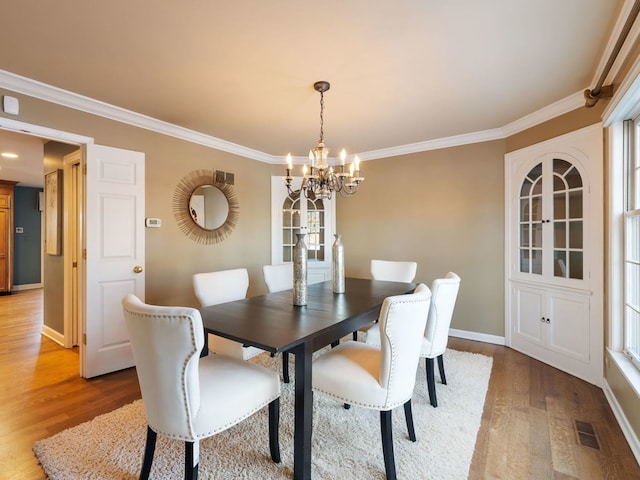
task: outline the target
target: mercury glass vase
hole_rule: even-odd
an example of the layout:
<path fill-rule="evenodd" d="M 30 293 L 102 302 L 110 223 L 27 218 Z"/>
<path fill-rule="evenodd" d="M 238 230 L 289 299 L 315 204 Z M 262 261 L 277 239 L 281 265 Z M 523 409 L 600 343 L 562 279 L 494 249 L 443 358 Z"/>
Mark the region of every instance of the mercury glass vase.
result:
<path fill-rule="evenodd" d="M 333 281 L 333 293 L 344 293 L 345 289 L 345 277 L 344 254 L 344 246 L 342 242 L 340 234 L 334 234 L 335 240 L 332 249 L 333 259 L 332 263 Z"/>
<path fill-rule="evenodd" d="M 307 304 L 307 247 L 304 240 L 306 234 L 302 233 L 297 234 L 297 242 L 293 248 L 293 305 L 298 306 L 303 306 Z"/>

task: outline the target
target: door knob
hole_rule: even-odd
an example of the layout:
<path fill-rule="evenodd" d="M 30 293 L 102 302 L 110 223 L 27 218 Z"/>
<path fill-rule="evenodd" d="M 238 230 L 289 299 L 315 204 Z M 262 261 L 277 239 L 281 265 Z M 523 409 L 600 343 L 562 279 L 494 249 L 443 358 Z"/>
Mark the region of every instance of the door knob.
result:
<path fill-rule="evenodd" d="M 136 265 L 133 269 L 134 273 L 141 273 L 143 270 L 142 266 L 138 265 Z"/>

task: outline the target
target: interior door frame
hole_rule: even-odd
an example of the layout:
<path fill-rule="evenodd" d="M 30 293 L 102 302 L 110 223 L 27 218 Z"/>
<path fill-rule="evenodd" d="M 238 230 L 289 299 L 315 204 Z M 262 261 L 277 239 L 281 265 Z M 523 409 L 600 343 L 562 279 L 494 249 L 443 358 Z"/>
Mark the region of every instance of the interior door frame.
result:
<path fill-rule="evenodd" d="M 0 116 L 0 128 L 22 134 L 29 135 L 69 144 L 77 145 L 79 152 L 83 144 L 94 144 L 94 138 L 69 132 L 57 130 L 41 126 L 18 121 Z M 63 331 L 62 342 L 64 347 L 71 347 L 73 343 L 73 326 L 67 316 L 69 306 L 67 304 L 69 293 L 67 290 L 68 286 L 66 282 L 67 275 L 65 271 L 64 302 L 65 306 L 64 333 Z M 77 326 L 77 333 L 78 339 L 82 338 L 82 326 L 80 321 Z M 83 286 L 85 281 L 82 272 L 80 272 L 80 289 Z M 79 340 L 80 348 L 82 348 L 82 342 Z M 82 301 L 82 296 L 80 296 L 80 301 Z"/>

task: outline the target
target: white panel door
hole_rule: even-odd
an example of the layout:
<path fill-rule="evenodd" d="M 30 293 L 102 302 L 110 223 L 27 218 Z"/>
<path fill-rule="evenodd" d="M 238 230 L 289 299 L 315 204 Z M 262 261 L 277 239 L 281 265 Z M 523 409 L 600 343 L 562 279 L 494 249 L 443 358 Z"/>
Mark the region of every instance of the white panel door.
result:
<path fill-rule="evenodd" d="M 122 311 L 121 299 L 130 292 L 144 300 L 145 278 L 144 268 L 145 252 L 144 220 L 145 204 L 145 158 L 143 153 L 90 144 L 86 144 L 83 157 L 86 166 L 85 183 L 85 228 L 83 241 L 85 260 L 84 264 L 85 288 L 84 317 L 82 321 L 84 340 L 81 350 L 81 376 L 88 378 L 133 366 L 134 362 L 128 334 Z"/>

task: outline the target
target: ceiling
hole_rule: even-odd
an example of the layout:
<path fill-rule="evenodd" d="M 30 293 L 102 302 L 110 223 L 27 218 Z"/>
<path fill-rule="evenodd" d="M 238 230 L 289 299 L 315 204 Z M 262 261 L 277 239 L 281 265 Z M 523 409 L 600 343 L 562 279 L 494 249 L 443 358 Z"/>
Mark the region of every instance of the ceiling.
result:
<path fill-rule="evenodd" d="M 332 88 L 325 94 L 324 135 L 334 154 L 344 147 L 350 153 L 362 153 L 499 128 L 594 85 L 597 70 L 625 0 L 401 0 L 375 3 L 370 0 L 280 1 L 246 0 L 193 0 L 187 3 L 167 0 L 111 0 L 107 2 L 22 0 L 3 3 L 2 14 L 5 21 L 0 32 L 0 69 L 273 156 L 305 157 L 319 137 L 320 96 L 313 88 L 314 81 L 329 80 Z M 1 163 L 0 177 L 8 168 Z"/>

